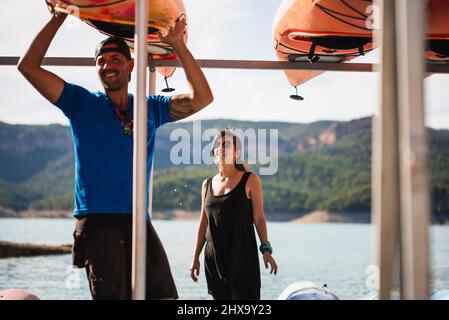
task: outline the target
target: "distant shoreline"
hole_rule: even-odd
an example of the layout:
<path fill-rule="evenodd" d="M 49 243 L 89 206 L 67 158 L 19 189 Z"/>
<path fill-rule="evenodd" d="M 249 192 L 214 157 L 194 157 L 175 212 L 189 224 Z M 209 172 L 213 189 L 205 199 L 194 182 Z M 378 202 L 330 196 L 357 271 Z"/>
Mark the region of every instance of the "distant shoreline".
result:
<path fill-rule="evenodd" d="M 70 254 L 72 250 L 72 244 L 52 245 L 45 244 L 23 243 L 7 241 L 0 241 L 0 259 L 6 258 L 21 257 L 45 256 L 52 255 Z"/>
<path fill-rule="evenodd" d="M 308 223 L 360 223 L 367 224 L 371 223 L 371 212 L 330 212 L 325 210 L 317 211 L 298 213 L 265 213 L 268 222 L 275 222 Z M 72 211 L 54 210 L 36 211 L 38 210 L 29 210 L 18 212 L 12 210 L 0 208 L 0 218 L 61 218 L 72 219 L 73 215 Z M 153 219 L 158 220 L 193 221 L 199 221 L 199 211 L 173 210 L 167 210 L 165 211 L 155 211 L 153 214 Z M 449 214 L 432 215 L 432 224 L 441 225 L 449 225 Z"/>

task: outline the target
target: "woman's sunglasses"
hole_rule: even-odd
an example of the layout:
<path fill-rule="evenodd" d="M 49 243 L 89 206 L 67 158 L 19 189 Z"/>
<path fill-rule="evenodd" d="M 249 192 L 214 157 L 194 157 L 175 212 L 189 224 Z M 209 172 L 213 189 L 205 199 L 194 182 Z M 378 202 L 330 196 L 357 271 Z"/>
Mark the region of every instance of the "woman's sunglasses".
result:
<path fill-rule="evenodd" d="M 223 140 L 225 141 L 215 141 L 213 145 L 213 148 L 216 149 L 221 148 L 222 146 L 226 149 L 232 146 L 233 144 L 233 142 L 228 140 Z"/>

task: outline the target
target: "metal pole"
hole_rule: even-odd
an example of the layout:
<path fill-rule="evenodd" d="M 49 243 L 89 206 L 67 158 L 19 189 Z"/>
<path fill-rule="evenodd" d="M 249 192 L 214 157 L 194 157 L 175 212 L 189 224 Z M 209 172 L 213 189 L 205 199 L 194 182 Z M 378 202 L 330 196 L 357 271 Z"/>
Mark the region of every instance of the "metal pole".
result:
<path fill-rule="evenodd" d="M 132 263 L 132 296 L 133 300 L 144 300 L 146 296 L 146 239 L 147 191 L 147 104 L 146 87 L 147 81 L 146 77 L 147 57 L 147 20 L 148 15 L 147 0 L 136 0 L 136 7 L 135 52 L 136 56 L 137 82 L 134 103 L 134 146 L 133 169 L 133 240 Z"/>
<path fill-rule="evenodd" d="M 247 60 L 212 60 L 214 59 L 203 60 L 199 59 L 197 62 L 201 68 L 234 69 L 270 70 L 288 70 L 292 69 L 311 70 L 341 71 L 360 72 L 369 72 L 373 71 L 373 64 L 369 63 L 317 63 L 301 62 L 279 61 L 269 61 Z M 155 60 L 155 66 L 159 66 L 182 67 L 181 62 L 177 59 L 163 59 L 161 60 Z"/>
<path fill-rule="evenodd" d="M 316 63 L 312 64 L 308 62 L 269 61 L 245 60 L 222 60 L 198 59 L 197 61 L 201 68 L 224 69 L 239 69 L 262 70 L 315 70 L 345 72 L 371 72 L 377 67 L 376 64 L 366 63 Z M 47 66 L 80 66 L 91 67 L 96 66 L 92 57 L 46 57 L 43 61 L 42 65 Z M 445 74 L 449 73 L 449 65 L 427 63 L 427 73 Z M 174 67 L 183 68 L 178 59 L 163 59 L 154 61 L 155 67 Z M 0 66 L 16 66 L 21 57 L 7 56 L 0 56 Z"/>
<path fill-rule="evenodd" d="M 378 119 L 374 118 L 373 129 L 373 178 L 372 199 L 373 217 L 376 227 L 376 258 L 379 269 L 379 300 L 390 299 L 392 286 L 399 287 L 400 278 L 399 257 L 400 253 L 399 242 L 399 216 L 400 212 L 399 189 L 399 174 L 398 133 L 397 90 L 395 20 L 395 1 L 383 0 L 377 2 L 381 10 L 381 28 L 379 32 L 381 46 L 380 65 L 380 81 L 381 99 Z"/>
<path fill-rule="evenodd" d="M 399 134 L 400 160 L 401 206 L 402 280 L 402 291 L 404 299 L 429 299 L 429 245 L 428 232 L 430 217 L 430 204 L 428 164 L 428 143 L 425 122 L 425 116 L 423 92 L 424 62 L 425 17 L 425 2 L 421 0 L 397 0 L 396 17 L 398 58 L 397 62 L 398 70 Z"/>
<path fill-rule="evenodd" d="M 149 206 L 148 210 L 149 210 L 148 214 L 150 215 L 150 218 L 152 218 L 152 211 L 153 205 L 152 207 L 153 201 L 153 175 L 154 169 L 153 171 L 154 165 L 154 151 L 153 153 L 153 157 L 151 163 L 152 165 L 150 173 L 149 190 Z M 156 92 L 156 72 L 154 68 L 150 67 L 149 70 L 149 94 L 150 96 L 155 94 Z"/>

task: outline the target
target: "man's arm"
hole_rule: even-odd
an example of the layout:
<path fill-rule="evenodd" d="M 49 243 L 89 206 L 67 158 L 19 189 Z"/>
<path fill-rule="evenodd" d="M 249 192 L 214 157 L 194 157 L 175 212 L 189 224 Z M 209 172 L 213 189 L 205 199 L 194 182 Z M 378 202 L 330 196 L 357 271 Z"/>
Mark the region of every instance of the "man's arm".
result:
<path fill-rule="evenodd" d="M 213 101 L 213 95 L 206 79 L 199 65 L 186 46 L 183 40 L 183 36 L 186 24 L 184 19 L 182 19 L 177 22 L 175 28 L 171 29 L 168 35 L 164 37 L 160 34 L 162 41 L 171 45 L 175 51 L 184 69 L 186 76 L 191 88 L 191 93 L 178 95 L 172 97 L 170 103 L 170 112 L 173 122 L 187 117 L 199 111 L 208 105 Z"/>
<path fill-rule="evenodd" d="M 64 80 L 52 73 L 42 68 L 41 65 L 50 44 L 58 30 L 65 20 L 66 16 L 67 15 L 59 13 L 53 15 L 51 19 L 37 35 L 25 54 L 20 60 L 17 67 L 22 74 L 46 99 L 53 103 L 54 103 L 59 99 L 64 87 Z"/>

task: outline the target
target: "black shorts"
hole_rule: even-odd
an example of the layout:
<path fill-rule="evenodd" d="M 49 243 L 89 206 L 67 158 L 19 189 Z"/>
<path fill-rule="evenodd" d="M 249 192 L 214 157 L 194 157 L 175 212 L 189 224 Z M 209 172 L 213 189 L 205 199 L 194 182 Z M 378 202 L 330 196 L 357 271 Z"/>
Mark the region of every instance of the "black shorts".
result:
<path fill-rule="evenodd" d="M 132 225 L 132 215 L 100 214 L 102 215 L 89 215 L 77 219 L 74 234 L 74 244 L 72 252 L 72 264 L 80 268 L 86 268 L 90 291 L 93 299 L 131 299 Z M 164 248 L 151 223 L 147 221 L 147 264 L 146 287 L 146 299 L 178 298 L 176 287 L 171 272 L 169 264 Z"/>

